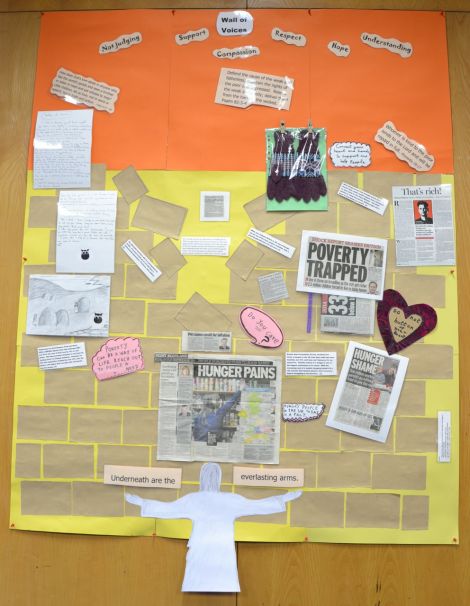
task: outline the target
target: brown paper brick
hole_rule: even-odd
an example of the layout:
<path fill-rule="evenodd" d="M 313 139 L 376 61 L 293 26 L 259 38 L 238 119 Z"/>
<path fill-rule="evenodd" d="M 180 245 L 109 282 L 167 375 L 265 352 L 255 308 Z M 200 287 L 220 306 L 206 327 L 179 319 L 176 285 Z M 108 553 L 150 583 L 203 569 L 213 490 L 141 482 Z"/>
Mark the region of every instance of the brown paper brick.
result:
<path fill-rule="evenodd" d="M 176 316 L 183 306 L 169 303 L 148 303 L 147 335 L 159 337 L 171 337 L 180 336 L 183 328 L 180 323 L 176 320 Z"/>
<path fill-rule="evenodd" d="M 144 330 L 145 310 L 145 302 L 141 301 L 130 301 L 112 300 L 110 308 L 110 332 L 126 334 L 143 334 Z"/>
<path fill-rule="evenodd" d="M 29 283 L 29 279 L 30 275 L 41 274 L 45 274 L 49 275 L 51 274 L 55 274 L 55 264 L 43 265 L 34 265 L 24 264 L 23 287 L 23 296 L 28 296 Z"/>
<path fill-rule="evenodd" d="M 390 239 L 388 242 L 387 255 L 387 261 L 386 265 L 387 269 L 387 272 L 399 273 L 403 273 L 416 275 L 416 267 L 410 267 L 404 266 L 398 267 L 396 261 L 396 243 L 394 239 Z"/>
<path fill-rule="evenodd" d="M 397 452 L 437 452 L 437 418 L 409 418 L 403 417 L 396 420 L 396 448 Z"/>
<path fill-rule="evenodd" d="M 153 246 L 153 234 L 148 231 L 116 231 L 115 240 L 116 245 L 115 248 L 115 264 L 121 264 L 125 263 L 131 266 L 134 265 L 126 253 L 121 248 L 122 244 L 131 239 L 137 247 L 146 255 Z"/>
<path fill-rule="evenodd" d="M 400 186 L 413 185 L 413 175 L 409 173 L 380 172 L 368 171 L 363 173 L 363 182 L 364 190 L 375 196 L 388 199 L 390 203 L 389 209 L 393 203 L 392 190 L 392 186 Z"/>
<path fill-rule="evenodd" d="M 127 487 L 125 489 L 126 494 L 136 495 L 146 499 L 152 499 L 165 502 L 173 501 L 178 498 L 178 490 L 174 489 L 158 488 L 149 488 Z M 125 516 L 140 517 L 141 515 L 141 507 L 125 501 Z"/>
<path fill-rule="evenodd" d="M 223 314 L 231 323 L 229 330 L 232 334 L 232 338 L 249 338 L 248 334 L 244 330 L 240 322 L 240 313 L 242 309 L 242 306 L 235 304 L 234 305 L 228 304 L 216 304 L 215 306 L 217 310 Z"/>
<path fill-rule="evenodd" d="M 344 507 L 345 495 L 341 492 L 304 492 L 301 498 L 291 502 L 291 514 L 290 516 L 291 526 L 298 527 L 318 528 L 331 527 L 342 528 L 344 525 Z"/>
<path fill-rule="evenodd" d="M 70 441 L 75 442 L 91 442 L 120 443 L 121 439 L 121 411 L 116 410 L 83 409 L 77 408 L 73 408 L 70 414 Z"/>
<path fill-rule="evenodd" d="M 124 515 L 124 486 L 105 485 L 100 483 L 84 482 L 73 482 L 73 515 L 78 516 L 100 516 L 104 517 Z"/>
<path fill-rule="evenodd" d="M 67 440 L 68 409 L 64 407 L 36 406 L 18 406 L 18 417 L 17 434 L 19 439 L 58 440 Z"/>
<path fill-rule="evenodd" d="M 309 452 L 280 452 L 280 458 L 278 467 L 285 468 L 299 468 L 304 469 L 304 487 L 309 488 L 314 488 L 316 485 L 316 459 L 317 455 Z M 265 465 L 266 467 L 275 468 L 276 466 Z"/>
<path fill-rule="evenodd" d="M 33 228 L 55 228 L 57 224 L 57 209 L 58 197 L 54 196 L 30 196 L 30 205 L 28 227 Z"/>
<path fill-rule="evenodd" d="M 316 403 L 316 379 L 312 378 L 296 377 L 285 377 L 282 381 L 282 386 L 281 399 L 283 403 Z"/>
<path fill-rule="evenodd" d="M 323 403 L 329 408 L 331 404 L 336 388 L 337 384 L 337 380 L 322 378 L 318 378 L 318 402 Z M 338 363 L 338 370 L 340 369 L 340 365 Z"/>
<path fill-rule="evenodd" d="M 262 195 L 247 203 L 243 207 L 253 224 L 258 230 L 265 231 L 294 215 L 294 213 L 281 211 L 279 212 L 268 212 L 265 210 L 266 206 L 266 193 L 263 193 Z"/>
<path fill-rule="evenodd" d="M 338 451 L 340 442 L 340 432 L 325 426 L 325 420 L 326 418 L 325 413 L 320 419 L 304 422 L 286 422 L 286 447 L 290 449 L 296 449 L 320 451 Z"/>
<path fill-rule="evenodd" d="M 442 175 L 438 174 L 430 173 L 416 173 L 416 185 L 437 185 L 441 184 Z"/>
<path fill-rule="evenodd" d="M 148 192 L 148 189 L 132 165 L 113 176 L 113 182 L 127 203 L 130 204 L 141 197 Z"/>
<path fill-rule="evenodd" d="M 396 416 L 421 416 L 425 414 L 426 384 L 424 381 L 415 381 L 406 379 L 402 388 L 396 413 Z"/>
<path fill-rule="evenodd" d="M 338 432 L 341 437 L 341 450 L 346 451 L 384 452 L 393 452 L 394 448 L 394 442 L 393 435 L 394 437 L 393 424 L 392 426 L 385 443 L 379 442 L 344 432 Z"/>
<path fill-rule="evenodd" d="M 99 445 L 98 450 L 97 476 L 102 479 L 104 472 L 104 465 L 113 465 L 140 466 L 147 467 L 149 462 L 149 447 L 145 446 Z"/>
<path fill-rule="evenodd" d="M 133 407 L 147 407 L 149 396 L 149 374 L 144 372 L 139 372 L 108 380 L 98 382 L 98 404 L 105 405 Z"/>
<path fill-rule="evenodd" d="M 43 448 L 44 470 L 44 476 L 50 478 L 90 478 L 94 477 L 94 451 L 92 445 L 45 444 Z"/>
<path fill-rule="evenodd" d="M 22 335 L 21 360 L 21 366 L 28 366 L 38 367 L 38 358 L 37 347 L 45 347 L 55 345 L 62 345 L 71 342 L 71 338 L 63 337 L 52 337 L 28 335 L 24 334 Z"/>
<path fill-rule="evenodd" d="M 390 204 L 387 208 L 383 216 L 368 210 L 352 202 L 345 200 L 339 207 L 339 227 L 340 233 L 360 235 L 369 237 L 384 238 L 390 237 Z"/>
<path fill-rule="evenodd" d="M 196 292 L 179 311 L 176 317 L 177 321 L 187 330 L 199 330 L 203 331 L 212 330 L 217 326 L 217 330 L 230 330 L 231 324 L 230 320 L 226 317 L 214 306 L 206 300 L 203 296 Z"/>
<path fill-rule="evenodd" d="M 124 297 L 124 265 L 115 265 L 115 271 L 111 278 L 111 286 L 110 293 L 111 297 Z"/>
<path fill-rule="evenodd" d="M 242 305 L 249 304 L 259 305 L 263 304 L 260 293 L 258 280 L 259 276 L 264 275 L 266 272 L 262 270 L 257 270 L 255 269 L 245 281 L 234 273 L 230 271 L 230 292 L 229 299 L 230 303 L 238 303 Z"/>
<path fill-rule="evenodd" d="M 122 197 L 117 197 L 117 208 L 116 225 L 116 229 L 128 230 L 129 226 L 129 207 L 123 199 Z"/>
<path fill-rule="evenodd" d="M 395 494 L 347 494 L 346 503 L 346 527 L 353 528 L 399 528 L 400 503 L 400 496 Z"/>
<path fill-rule="evenodd" d="M 372 481 L 372 488 L 389 489 L 418 490 L 422 490 L 426 488 L 426 465 L 427 461 L 425 456 L 415 456 L 378 454 L 373 456 Z"/>
<path fill-rule="evenodd" d="M 429 526 L 429 496 L 420 496 L 404 495 L 403 498 L 402 526 L 402 530 L 427 530 Z"/>
<path fill-rule="evenodd" d="M 21 511 L 22 515 L 71 515 L 71 484 L 67 482 L 37 482 L 23 481 L 21 484 Z"/>
<path fill-rule="evenodd" d="M 270 305 L 269 308 L 262 308 L 274 318 L 283 331 L 285 340 L 291 340 L 296 339 L 304 341 L 309 340 L 307 341 L 313 340 L 313 337 L 306 332 L 307 315 L 305 310 L 278 305 Z"/>
<path fill-rule="evenodd" d="M 404 354 L 410 359 L 407 372 L 407 379 L 418 378 L 449 379 L 453 378 L 453 347 L 449 345 L 436 345 L 414 344 L 406 349 Z"/>
<path fill-rule="evenodd" d="M 418 277 L 414 274 L 398 274 L 395 280 L 395 287 L 407 301 L 408 305 L 412 305 L 418 303 L 425 303 L 436 308 L 441 308 L 445 307 L 445 280 L 444 276 L 429 276 L 421 275 Z"/>
<path fill-rule="evenodd" d="M 236 486 L 234 492 L 250 499 L 260 499 L 272 496 L 281 495 L 286 491 L 273 488 L 263 487 Z M 277 524 L 286 524 L 287 518 L 287 513 L 285 512 L 275 514 L 265 515 L 244 516 L 238 519 L 241 522 L 251 522 Z"/>
<path fill-rule="evenodd" d="M 329 170 L 327 182 L 328 190 L 328 199 L 329 205 L 332 203 L 339 203 L 344 202 L 344 198 L 338 196 L 337 192 L 340 187 L 342 182 L 358 187 L 358 174 L 356 171 L 346 170 Z M 331 230 L 336 232 L 336 229 Z"/>
<path fill-rule="evenodd" d="M 335 200 L 328 198 L 328 211 L 304 212 L 298 212 L 286 221 L 286 234 L 295 236 L 298 240 L 298 245 L 300 248 L 300 238 L 302 230 L 336 232 L 337 230 L 337 210 L 338 206 Z"/>
<path fill-rule="evenodd" d="M 292 246 L 296 249 L 291 258 L 289 258 L 274 251 L 265 246 L 258 245 L 260 249 L 264 254 L 257 266 L 258 268 L 273 269 L 286 269 L 295 270 L 298 268 L 300 247 L 300 239 L 299 235 L 294 236 L 292 235 L 275 235 L 276 238 L 283 242 Z"/>
<path fill-rule="evenodd" d="M 151 282 L 136 265 L 130 265 L 127 267 L 126 282 L 126 297 L 131 298 L 136 298 L 168 300 L 172 300 L 176 299 L 176 292 L 178 277 L 177 273 L 170 277 L 163 274 L 154 282 Z"/>
<path fill-rule="evenodd" d="M 296 290 L 297 278 L 297 271 L 286 271 L 285 273 L 286 279 L 285 277 L 286 284 L 289 294 L 289 298 L 285 300 L 285 304 L 289 306 L 294 305 L 308 306 L 308 293 L 302 292 Z M 316 311 L 314 307 L 314 313 L 312 317 L 312 328 L 315 324 L 315 317 Z M 307 319 L 305 314 L 305 323 L 306 325 Z"/>
<path fill-rule="evenodd" d="M 157 431 L 157 411 L 124 411 L 123 416 L 123 440 L 124 444 L 146 444 L 153 445 L 156 443 Z"/>
<path fill-rule="evenodd" d="M 226 264 L 230 271 L 234 273 L 243 280 L 246 280 L 257 264 L 259 265 L 264 254 L 262 250 L 247 240 L 243 240 L 227 261 Z"/>
<path fill-rule="evenodd" d="M 261 351 L 259 346 L 253 344 L 251 340 L 245 339 L 241 339 L 237 338 L 234 345 L 233 350 L 235 354 L 250 355 L 262 355 L 266 352 Z M 289 350 L 289 344 L 286 340 L 282 345 L 271 351 L 268 353 L 279 356 Z"/>
<path fill-rule="evenodd" d="M 158 407 L 159 397 L 159 385 L 160 373 L 151 373 L 151 407 L 154 408 Z M 158 364 L 156 366 L 160 367 Z"/>
<path fill-rule="evenodd" d="M 51 262 L 55 263 L 56 259 L 56 230 L 51 230 L 49 233 L 49 242 L 48 257 L 48 261 Z"/>
<path fill-rule="evenodd" d="M 16 478 L 40 478 L 41 454 L 41 445 L 37 444 L 16 444 L 16 459 L 15 474 Z"/>
<path fill-rule="evenodd" d="M 370 487 L 370 455 L 367 453 L 355 452 L 357 453 L 331 453 L 318 455 L 318 487 Z"/>
<path fill-rule="evenodd" d="M 77 187 L 71 188 L 63 188 L 62 191 L 73 190 L 105 190 L 106 176 L 106 164 L 91 164 L 90 178 L 90 187 L 78 188 Z M 58 196 L 61 190 L 56 190 Z"/>
<path fill-rule="evenodd" d="M 95 378 L 93 374 L 90 370 L 64 370 L 48 371 L 45 375 L 45 381 L 44 402 L 54 404 L 94 404 L 94 384 Z"/>
<path fill-rule="evenodd" d="M 292 344 L 291 351 L 296 352 L 335 352 L 337 355 L 337 372 L 339 375 L 344 359 L 344 344 L 324 343 L 318 343 L 314 342 L 311 336 L 311 340 L 299 341 L 293 341 Z"/>
<path fill-rule="evenodd" d="M 149 253 L 155 260 L 159 268 L 167 277 L 171 277 L 186 265 L 187 261 L 170 238 L 166 238 L 156 246 L 149 251 Z"/>
<path fill-rule="evenodd" d="M 173 353 L 179 353 L 179 340 L 175 338 L 174 339 L 168 338 L 141 338 L 140 343 L 143 354 L 145 366 L 145 369 L 151 371 L 156 370 L 160 366 L 154 362 L 154 354 L 158 352 Z"/>
<path fill-rule="evenodd" d="M 178 239 L 184 223 L 188 210 L 181 206 L 145 195 L 140 200 L 131 225 L 135 227 L 146 229 L 165 236 Z"/>

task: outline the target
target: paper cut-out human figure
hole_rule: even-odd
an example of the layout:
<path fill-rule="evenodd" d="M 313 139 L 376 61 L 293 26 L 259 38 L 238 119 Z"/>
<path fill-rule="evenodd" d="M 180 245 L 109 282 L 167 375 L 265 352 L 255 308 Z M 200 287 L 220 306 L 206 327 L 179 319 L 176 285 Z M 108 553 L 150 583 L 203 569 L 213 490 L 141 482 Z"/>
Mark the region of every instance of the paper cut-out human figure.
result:
<path fill-rule="evenodd" d="M 191 519 L 193 524 L 187 552 L 185 573 L 182 588 L 182 592 L 240 592 L 238 576 L 234 535 L 234 520 L 242 516 L 271 514 L 286 511 L 286 502 L 301 497 L 302 491 L 291 492 L 262 499 L 249 499 L 237 494 L 226 492 L 220 492 L 221 468 L 217 463 L 207 463 L 202 466 L 200 474 L 200 492 L 190 493 L 172 502 L 164 502 L 142 498 L 138 496 L 127 494 L 125 500 L 141 507 L 141 516 L 166 519 Z"/>

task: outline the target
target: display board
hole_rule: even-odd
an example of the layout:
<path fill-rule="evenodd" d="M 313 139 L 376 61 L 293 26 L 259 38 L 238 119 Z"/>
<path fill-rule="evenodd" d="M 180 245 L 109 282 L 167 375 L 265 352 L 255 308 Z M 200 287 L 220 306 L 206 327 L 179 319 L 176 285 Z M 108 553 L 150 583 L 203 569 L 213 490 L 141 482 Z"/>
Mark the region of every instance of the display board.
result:
<path fill-rule="evenodd" d="M 397 289 L 409 303 L 426 303 L 437 310 L 438 328 L 400 354 L 409 358 L 408 371 L 388 439 L 382 444 L 325 426 L 339 376 L 282 377 L 282 403 L 324 402 L 328 408 L 321 418 L 304 423 L 281 422 L 279 467 L 305 470 L 302 498 L 288 504 L 287 512 L 236 523 L 237 540 L 421 543 L 454 543 L 458 541 L 458 393 L 457 288 L 454 267 L 396 266 L 392 204 L 381 216 L 355 205 L 336 193 L 343 182 L 392 202 L 392 186 L 452 184 L 451 132 L 444 18 L 438 13 L 407 14 L 358 11 L 253 11 L 253 34 L 228 38 L 216 34 L 217 11 L 132 11 L 123 13 L 51 14 L 43 17 L 36 84 L 33 123 L 37 111 L 71 109 L 71 105 L 49 93 L 60 67 L 120 89 L 113 113 L 94 111 L 92 190 L 119 190 L 116 230 L 116 268 L 111 280 L 110 337 L 138 337 L 143 351 L 145 370 L 100 382 L 91 370 L 91 358 L 108 339 L 72 337 L 87 344 L 88 369 L 42 371 L 38 368 L 37 348 L 73 339 L 25 335 L 29 276 L 55 274 L 58 191 L 34 189 L 29 171 L 25 223 L 23 285 L 19 314 L 13 452 L 11 525 L 21 529 L 104 534 L 154 534 L 188 537 L 190 522 L 141 520 L 137 506 L 125 502 L 125 488 L 103 484 L 103 465 L 120 465 L 182 468 L 182 489 L 153 488 L 137 489 L 139 495 L 167 501 L 197 489 L 200 462 L 185 463 L 156 460 L 160 367 L 154 360 L 154 353 L 182 353 L 182 330 L 232 332 L 234 355 L 264 355 L 240 326 L 239 314 L 246 305 L 261 308 L 276 319 L 284 334 L 284 345 L 268 353 L 283 356 L 287 352 L 335 352 L 339 371 L 350 339 L 384 349 L 379 330 L 368 338 L 320 332 L 320 298 L 296 290 L 301 235 L 303 230 L 381 238 L 389 242 L 385 287 Z M 327 131 L 327 144 L 357 142 L 370 146 L 371 164 L 356 170 L 338 167 L 328 158 L 328 211 L 289 213 L 266 212 L 265 128 L 277 128 L 283 119 L 288 127 L 307 128 L 309 119 Z M 223 67 L 293 78 L 291 105 L 288 111 L 256 105 L 243 109 L 213 102 Z M 232 256 L 253 226 L 297 248 L 291 260 L 258 244 L 238 263 L 221 256 L 188 256 L 177 270 L 171 263 L 183 237 L 229 237 Z M 373 138 L 388 120 L 434 156 L 434 166 L 419 174 Z M 200 222 L 201 191 L 231 193 L 229 222 Z M 152 284 L 120 248 L 130 238 L 147 255 L 165 241 L 155 254 L 164 274 Z M 263 303 L 257 277 L 281 271 L 290 296 L 279 303 Z M 450 464 L 437 462 L 437 412 L 450 410 L 452 423 Z M 178 216 L 171 212 L 164 227 L 144 210 L 150 196 L 186 210 L 179 232 Z M 254 498 L 280 493 L 279 489 L 233 485 L 232 464 L 224 463 L 223 489 Z M 413 45 L 410 57 L 367 45 L 360 37 L 366 32 Z M 99 54 L 99 44 L 139 31 L 142 41 L 117 52 Z M 213 56 L 216 49 L 255 46 L 261 54 L 234 60 Z M 304 47 L 271 38 L 274 29 L 306 36 Z M 176 38 L 206 28 L 208 38 L 180 45 Z M 332 40 L 351 48 L 348 56 L 338 56 L 327 47 Z"/>

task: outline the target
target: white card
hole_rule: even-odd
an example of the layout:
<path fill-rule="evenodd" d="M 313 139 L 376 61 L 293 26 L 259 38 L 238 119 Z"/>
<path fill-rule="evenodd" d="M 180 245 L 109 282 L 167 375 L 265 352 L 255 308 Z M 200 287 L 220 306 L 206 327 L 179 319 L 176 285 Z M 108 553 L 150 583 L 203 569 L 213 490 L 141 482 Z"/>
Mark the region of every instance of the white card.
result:
<path fill-rule="evenodd" d="M 114 273 L 115 232 L 117 201 L 117 191 L 61 191 L 59 196 L 56 243 L 56 272 L 61 273 Z"/>
<path fill-rule="evenodd" d="M 184 256 L 229 256 L 230 238 L 228 237 L 181 237 L 181 254 Z"/>
<path fill-rule="evenodd" d="M 390 201 L 385 198 L 380 198 L 360 189 L 357 188 L 345 182 L 342 182 L 337 194 L 344 198 L 368 209 L 381 215 L 383 215 Z"/>
<path fill-rule="evenodd" d="M 337 356 L 336 352 L 286 352 L 286 370 L 285 372 L 286 376 L 329 376 L 337 374 Z"/>
<path fill-rule="evenodd" d="M 202 191 L 200 193 L 200 221 L 229 221 L 230 203 L 230 192 Z"/>
<path fill-rule="evenodd" d="M 147 277 L 153 283 L 162 273 L 140 249 L 135 244 L 132 240 L 127 240 L 121 247 L 122 249 Z"/>
<path fill-rule="evenodd" d="M 216 25 L 218 34 L 222 36 L 238 36 L 250 34 L 253 30 L 253 17 L 249 12 L 241 10 L 220 12 L 217 17 Z"/>
<path fill-rule="evenodd" d="M 251 227 L 247 234 L 247 238 L 248 237 L 260 244 L 288 258 L 292 258 L 292 257 L 295 252 L 295 247 L 291 246 L 280 240 L 266 233 Z"/>
<path fill-rule="evenodd" d="M 33 145 L 34 149 L 34 170 L 33 175 L 34 189 L 55 188 L 59 189 L 68 188 L 89 188 L 91 181 L 91 154 L 93 110 L 39 111 L 37 115 L 36 127 Z"/>
<path fill-rule="evenodd" d="M 87 361 L 85 347 L 85 342 L 78 343 L 69 343 L 62 345 L 57 345 L 37 348 L 39 367 L 42 370 L 48 370 L 87 366 Z"/>
<path fill-rule="evenodd" d="M 259 276 L 258 280 L 261 296 L 264 303 L 270 303 L 279 301 L 288 298 L 289 296 L 286 284 L 285 285 L 284 277 L 282 272 L 274 272 L 272 273 Z"/>
<path fill-rule="evenodd" d="M 450 463 L 451 459 L 451 415 L 450 411 L 438 411 L 438 462 L 443 463 Z"/>

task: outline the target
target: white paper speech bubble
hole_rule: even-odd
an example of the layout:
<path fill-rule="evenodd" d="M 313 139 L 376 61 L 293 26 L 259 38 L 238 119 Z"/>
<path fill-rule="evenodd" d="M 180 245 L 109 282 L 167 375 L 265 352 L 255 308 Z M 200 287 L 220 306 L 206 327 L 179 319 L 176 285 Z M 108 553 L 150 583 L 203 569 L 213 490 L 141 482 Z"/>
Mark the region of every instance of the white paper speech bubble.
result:
<path fill-rule="evenodd" d="M 236 11 L 220 12 L 217 17 L 216 25 L 218 34 L 222 36 L 237 36 L 250 34 L 253 30 L 253 17 L 248 11 L 237 10 Z"/>
<path fill-rule="evenodd" d="M 360 38 L 363 43 L 373 48 L 389 50 L 388 51 L 399 55 L 403 58 L 409 58 L 413 52 L 413 48 L 410 42 L 402 42 L 394 38 L 384 38 L 377 34 L 372 34 L 365 32 L 360 35 Z"/>
<path fill-rule="evenodd" d="M 350 49 L 349 45 L 341 43 L 341 42 L 333 40 L 329 42 L 327 46 L 329 50 L 337 56 L 340 57 L 347 57 L 350 53 Z"/>
<path fill-rule="evenodd" d="M 100 44 L 99 49 L 99 54 L 104 54 L 116 52 L 142 42 L 142 34 L 139 32 L 135 32 L 131 34 L 124 34 L 115 39 L 111 41 L 106 41 Z"/>
<path fill-rule="evenodd" d="M 425 147 L 407 136 L 404 132 L 398 131 L 392 122 L 388 121 L 377 131 L 374 140 L 380 143 L 387 149 L 391 151 L 400 159 L 408 163 L 411 167 L 420 172 L 428 171 L 433 167 L 435 161 L 434 157 L 428 153 Z"/>
<path fill-rule="evenodd" d="M 291 32 L 286 32 L 279 28 L 273 28 L 271 34 L 272 39 L 274 40 L 283 42 L 287 44 L 301 47 L 306 45 L 307 39 L 303 34 L 299 34 Z"/>
<path fill-rule="evenodd" d="M 329 149 L 329 155 L 335 167 L 366 167 L 370 165 L 371 161 L 371 147 L 367 144 L 356 142 L 347 142 L 335 142 Z"/>
<path fill-rule="evenodd" d="M 206 40 L 209 36 L 209 32 L 207 28 L 202 28 L 197 30 L 191 30 L 184 33 L 175 35 L 175 42 L 179 45 L 186 45 L 193 42 L 200 42 Z"/>
<path fill-rule="evenodd" d="M 228 48 L 215 49 L 212 54 L 216 57 L 220 59 L 243 59 L 251 57 L 260 55 L 260 49 L 255 46 L 244 46 L 230 49 Z"/>

